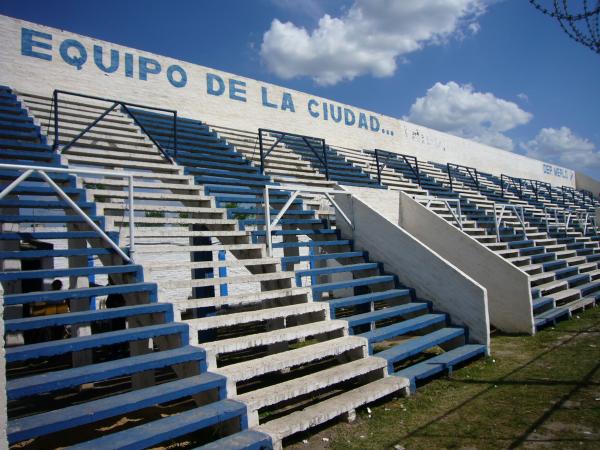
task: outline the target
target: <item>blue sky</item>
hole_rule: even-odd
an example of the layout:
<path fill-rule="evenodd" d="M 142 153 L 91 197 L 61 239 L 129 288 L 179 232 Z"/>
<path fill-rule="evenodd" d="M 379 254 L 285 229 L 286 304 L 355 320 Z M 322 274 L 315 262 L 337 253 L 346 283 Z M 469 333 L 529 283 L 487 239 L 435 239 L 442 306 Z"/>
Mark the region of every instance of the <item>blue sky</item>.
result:
<path fill-rule="evenodd" d="M 600 180 L 600 56 L 567 37 L 554 20 L 541 14 L 525 0 L 358 0 L 228 0 L 212 1 L 106 0 L 95 2 L 70 1 L 4 0 L 0 4 L 0 13 L 293 88 L 414 122 L 580 170 Z"/>

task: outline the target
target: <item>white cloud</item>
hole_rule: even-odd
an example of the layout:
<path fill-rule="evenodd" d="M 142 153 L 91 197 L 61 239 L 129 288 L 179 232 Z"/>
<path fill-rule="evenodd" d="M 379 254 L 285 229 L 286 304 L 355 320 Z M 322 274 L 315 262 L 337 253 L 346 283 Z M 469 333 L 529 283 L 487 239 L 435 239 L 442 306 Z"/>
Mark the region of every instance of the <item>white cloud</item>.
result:
<path fill-rule="evenodd" d="M 590 140 L 575 135 L 570 128 L 564 126 L 559 128 L 542 128 L 535 138 L 521 145 L 526 155 L 534 158 L 552 162 L 578 170 L 587 170 L 600 169 L 600 152 L 597 151 L 594 144 Z"/>
<path fill-rule="evenodd" d="M 428 44 L 438 44 L 453 36 L 460 37 L 478 32 L 477 17 L 485 11 L 487 0 L 426 0 L 412 1 L 382 0 L 355 0 L 347 12 L 336 18 L 326 14 L 321 17 L 316 28 L 311 30 L 274 19 L 269 30 L 264 33 L 261 49 L 261 56 L 267 67 L 278 76 L 285 79 L 301 76 L 310 76 L 321 85 L 331 85 L 343 80 L 350 80 L 360 75 L 371 74 L 377 77 L 391 76 L 395 71 L 398 58 L 422 48 Z"/>
<path fill-rule="evenodd" d="M 529 102 L 529 97 L 524 93 L 519 93 L 516 97 L 525 102 Z"/>
<path fill-rule="evenodd" d="M 531 121 L 532 114 L 523 110 L 515 103 L 498 98 L 490 93 L 476 92 L 471 84 L 460 85 L 455 82 L 451 81 L 445 84 L 438 82 L 428 90 L 424 97 L 417 98 L 404 120 L 423 125 L 438 130 L 504 149 L 513 150 L 514 146 L 512 139 L 503 133 Z"/>

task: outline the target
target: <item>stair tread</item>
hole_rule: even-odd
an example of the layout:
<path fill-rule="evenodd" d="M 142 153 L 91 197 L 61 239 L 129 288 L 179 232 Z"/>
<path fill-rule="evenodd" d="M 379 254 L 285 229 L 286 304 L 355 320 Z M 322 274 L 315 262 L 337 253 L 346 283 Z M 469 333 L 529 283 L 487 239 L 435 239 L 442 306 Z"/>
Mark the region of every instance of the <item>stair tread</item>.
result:
<path fill-rule="evenodd" d="M 257 359 L 234 364 L 226 366 L 213 370 L 226 376 L 229 380 L 237 382 L 243 380 L 248 380 L 260 375 L 296 366 L 312 361 L 320 360 L 324 358 L 341 354 L 349 350 L 366 347 L 366 340 L 355 336 L 345 336 L 338 338 L 329 340 L 308 346 L 270 355 Z"/>
<path fill-rule="evenodd" d="M 355 360 L 347 363 L 334 366 L 314 373 L 239 395 L 237 398 L 248 405 L 250 411 L 259 409 L 265 406 L 275 404 L 296 397 L 320 390 L 325 387 L 330 386 L 379 369 L 386 369 L 387 363 L 384 359 L 375 357 L 368 357 Z"/>
<path fill-rule="evenodd" d="M 143 424 L 70 447 L 73 450 L 86 450 L 92 448 L 101 449 L 136 448 L 151 447 L 169 439 L 184 435 L 225 421 L 232 418 L 246 416 L 246 405 L 231 399 L 225 399 L 209 404 Z"/>
<path fill-rule="evenodd" d="M 199 375 L 181 379 L 142 389 L 132 391 L 62 408 L 9 421 L 7 430 L 10 442 L 15 442 L 39 436 L 48 433 L 53 433 L 85 424 L 91 423 L 151 406 L 196 394 L 214 388 L 224 389 L 226 380 L 223 376 L 208 372 Z"/>
<path fill-rule="evenodd" d="M 257 430 L 275 437 L 277 441 L 313 426 L 323 423 L 340 415 L 403 389 L 407 389 L 409 385 L 408 379 L 401 377 L 386 377 L 323 401 L 278 419 L 272 420 L 258 427 Z"/>
<path fill-rule="evenodd" d="M 84 384 L 96 382 L 120 376 L 124 376 L 143 371 L 182 363 L 195 361 L 202 365 L 205 358 L 205 352 L 200 348 L 189 346 L 184 346 L 176 349 L 157 352 L 74 368 L 67 369 L 14 379 L 7 381 L 7 395 L 10 400 L 42 393 L 54 391 Z"/>

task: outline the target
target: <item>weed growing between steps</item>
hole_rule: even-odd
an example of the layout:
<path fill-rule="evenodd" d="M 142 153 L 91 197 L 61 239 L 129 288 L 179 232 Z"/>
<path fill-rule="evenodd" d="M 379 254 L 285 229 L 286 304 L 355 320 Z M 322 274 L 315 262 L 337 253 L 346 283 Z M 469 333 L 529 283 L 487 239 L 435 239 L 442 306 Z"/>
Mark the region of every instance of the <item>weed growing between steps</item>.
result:
<path fill-rule="evenodd" d="M 535 337 L 498 335 L 492 338 L 492 357 L 476 361 L 453 373 L 452 377 L 435 380 L 418 389 L 417 393 L 408 398 L 399 398 L 371 407 L 371 414 L 362 409 L 354 424 L 339 423 L 312 435 L 300 435 L 290 447 L 294 449 L 375 449 L 402 448 L 406 449 L 461 448 L 493 449 L 516 448 L 598 449 L 600 445 L 600 308 L 594 308 L 540 332 Z"/>

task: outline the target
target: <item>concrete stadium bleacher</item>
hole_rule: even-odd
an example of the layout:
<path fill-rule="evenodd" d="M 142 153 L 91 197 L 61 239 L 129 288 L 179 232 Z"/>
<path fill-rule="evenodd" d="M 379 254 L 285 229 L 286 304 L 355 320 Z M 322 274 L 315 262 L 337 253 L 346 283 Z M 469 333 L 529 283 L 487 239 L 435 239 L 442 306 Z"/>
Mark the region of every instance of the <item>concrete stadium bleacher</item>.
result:
<path fill-rule="evenodd" d="M 600 293 L 600 239 L 597 226 L 547 213 L 552 208 L 581 215 L 594 213 L 598 202 L 581 192 L 507 185 L 497 176 L 478 171 L 475 182 L 471 168 L 421 161 L 409 156 L 327 145 L 325 161 L 315 156 L 306 140 L 272 133 L 263 139 L 267 145 L 276 144 L 267 159 L 261 161 L 256 133 L 177 116 L 175 137 L 172 117 L 146 108 L 114 109 L 88 130 L 86 126 L 107 109 L 102 100 L 61 98 L 56 130 L 52 125 L 55 106 L 52 97 L 0 88 L 0 158 L 3 163 L 97 170 L 97 175 L 48 174 L 80 208 L 126 252 L 130 247 L 128 223 L 128 186 L 125 180 L 101 174 L 100 170 L 132 173 L 136 223 L 134 263 L 123 259 L 99 237 L 41 177 L 35 173 L 0 202 L 2 265 L 0 276 L 4 290 L 10 443 L 25 448 L 68 446 L 75 448 L 144 448 L 167 443 L 185 442 L 206 448 L 278 448 L 286 438 L 339 417 L 353 420 L 356 409 L 392 395 L 411 393 L 421 382 L 489 352 L 485 345 L 471 341 L 468 330 L 410 286 L 401 285 L 397 276 L 341 235 L 335 221 L 342 220 L 321 192 L 342 190 L 344 185 L 371 189 L 404 191 L 487 247 L 529 274 L 536 327 L 541 327 L 596 303 Z M 272 256 L 266 244 L 265 187 L 269 186 L 270 215 L 274 217 L 289 206 L 272 232 Z M 512 209 L 497 228 L 493 205 L 511 204 L 523 208 L 524 227 Z M 69 310 L 26 318 L 35 304 L 65 305 Z M 443 203 L 446 198 L 461 202 L 459 224 Z M 3 189 L 20 175 L 15 169 L 1 169 Z M 61 278 L 64 290 L 51 291 L 49 282 Z M 123 299 L 117 307 L 106 307 L 108 297 Z M 292 189 L 306 189 L 290 203 Z"/>
<path fill-rule="evenodd" d="M 77 218 L 38 177 L 20 186 L 3 201 L 4 279 L 9 362 L 10 442 L 29 440 L 31 445 L 73 445 L 112 448 L 125 444 L 140 448 L 181 437 L 203 444 L 219 435 L 205 430 L 213 427 L 228 436 L 211 444 L 228 448 L 280 445 L 282 438 L 342 415 L 352 419 L 356 408 L 385 396 L 414 389 L 417 382 L 486 352 L 484 345 L 467 345 L 468 333 L 406 288 L 362 252 L 356 252 L 320 214 L 331 219 L 331 211 L 308 209 L 307 204 L 320 205 L 312 196 L 297 202 L 285 217 L 275 247 L 282 253 L 276 257 L 265 256 L 260 186 L 273 185 L 273 207 L 289 197 L 268 175 L 259 174 L 253 164 L 198 121 L 180 119 L 178 138 L 180 142 L 177 166 L 168 161 L 127 115 L 115 110 L 60 156 L 51 149 L 39 124 L 51 111 L 51 98 L 2 89 L 2 105 L 6 140 L 1 151 L 5 163 L 133 172 L 137 233 L 136 264 L 126 264 Z M 117 243 L 126 248 L 127 183 L 103 176 L 50 175 Z M 96 102 L 62 102 L 59 145 L 66 144 L 103 110 Z M 115 427 L 107 436 L 97 424 L 128 422 L 140 410 L 162 411 L 163 403 L 178 405 L 163 418 Z M 69 298 L 69 312 L 47 316 L 20 318 L 27 309 L 21 305 L 41 302 L 59 303 Z M 157 274 L 174 264 L 164 259 L 175 254 L 184 267 L 158 290 L 156 283 L 144 281 L 143 273 Z M 59 335 L 52 342 L 30 344 L 29 330 L 48 328 L 71 329 L 72 335 Z M 32 293 L 21 293 L 20 279 L 47 280 Z M 23 260 L 41 257 L 51 269 L 27 271 Z M 46 292 L 49 280 L 68 277 L 68 290 Z M 161 119 L 146 115 L 146 125 L 160 142 Z M 106 295 L 121 295 L 126 304 L 106 309 L 102 300 Z M 52 248 L 44 251 L 15 250 L 33 239 Z M 383 350 L 374 348 L 392 338 L 410 338 Z M 109 331 L 106 324 L 124 318 L 125 330 Z M 4 188 L 19 174 L 14 170 L 4 171 Z M 228 296 L 235 284 L 250 286 L 249 290 Z M 61 400 L 65 389 L 72 391 L 73 404 Z M 351 275 L 348 280 L 328 281 L 335 274 Z M 426 351 L 440 347 L 449 351 L 437 356 Z M 106 384 L 117 383 L 119 391 L 101 389 Z M 337 268 L 321 263 L 333 260 L 341 263 Z M 239 269 L 241 274 L 231 275 L 221 269 Z M 164 291 L 174 297 L 162 304 Z M 87 410 L 78 408 L 83 394 Z M 314 170 L 309 180 L 322 179 Z M 60 433 L 73 427 L 77 434 Z M 42 394 L 49 404 L 36 401 Z M 96 389 L 106 397 L 94 398 Z M 45 127 L 52 138 L 53 127 Z M 246 431 L 248 425 L 259 431 Z"/>
<path fill-rule="evenodd" d="M 503 191 L 501 179 L 497 176 L 460 166 L 450 166 L 432 162 L 418 161 L 418 177 L 415 171 L 415 164 L 393 153 L 379 152 L 387 179 L 383 177 L 383 183 L 388 184 L 387 180 L 396 177 L 415 186 L 407 192 L 402 185 L 389 183 L 390 188 L 416 195 L 418 200 L 429 203 L 432 210 L 457 225 L 454 218 L 442 203 L 418 197 L 423 194 L 436 199 L 456 198 L 461 205 L 463 231 L 529 274 L 533 299 L 533 308 L 536 326 L 540 327 L 553 323 L 561 317 L 570 316 L 573 311 L 595 304 L 600 292 L 600 271 L 597 266 L 600 258 L 598 226 L 594 223 L 584 231 L 580 223 L 565 224 L 546 211 L 545 207 L 558 208 L 573 213 L 578 211 L 593 214 L 594 203 L 559 202 L 563 198 L 557 188 L 553 188 L 553 200 L 548 191 L 541 190 L 537 196 L 529 189 L 525 188 L 517 195 L 511 186 Z M 513 210 L 508 211 L 498 229 L 495 229 L 494 205 L 510 204 L 523 208 L 525 223 L 524 229 Z M 377 169 L 373 151 L 356 152 L 348 151 L 348 158 L 367 165 L 366 170 L 376 174 Z M 582 198 L 580 193 L 576 198 L 581 202 Z M 496 231 L 501 239 L 497 240 Z"/>

